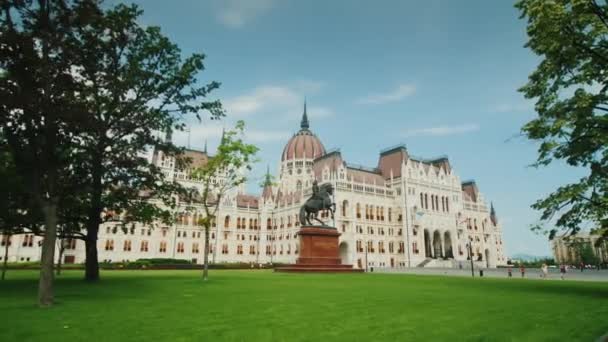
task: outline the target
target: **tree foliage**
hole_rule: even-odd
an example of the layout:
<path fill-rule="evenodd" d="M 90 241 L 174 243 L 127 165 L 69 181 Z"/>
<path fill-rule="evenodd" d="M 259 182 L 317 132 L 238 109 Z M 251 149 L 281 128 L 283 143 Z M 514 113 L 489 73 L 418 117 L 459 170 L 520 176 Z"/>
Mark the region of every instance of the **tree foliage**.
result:
<path fill-rule="evenodd" d="M 549 237 L 553 238 L 560 230 L 567 234 L 576 234 L 583 224 L 590 222 L 603 231 L 604 236 L 608 238 L 608 36 L 608 4 L 591 0 L 520 0 L 516 4 L 527 24 L 528 41 L 525 46 L 541 57 L 540 63 L 530 76 L 526 85 L 519 89 L 528 99 L 534 99 L 537 116 L 522 128 L 523 133 L 530 139 L 540 142 L 536 166 L 544 166 L 561 159 L 573 167 L 584 168 L 588 173 L 577 182 L 561 186 L 546 197 L 533 204 L 533 208 L 542 211 L 541 220 L 555 220 L 556 228 L 549 230 Z"/>
<path fill-rule="evenodd" d="M 87 207 L 86 236 L 87 259 L 85 276 L 87 280 L 97 280 L 99 276 L 96 244 L 99 225 L 108 220 L 117 221 L 124 225 L 136 221 L 150 225 L 158 220 L 169 221 L 173 194 L 180 190 L 179 184 L 166 180 L 160 169 L 148 161 L 144 152 L 152 145 L 161 148 L 165 155 L 174 155 L 180 151 L 168 140 L 163 140 L 155 133 L 183 129 L 183 117 L 193 115 L 199 118 L 204 113 L 214 119 L 224 116 L 220 102 L 202 100 L 220 85 L 216 82 L 200 85 L 197 76 L 204 68 L 204 54 L 194 54 L 183 59 L 180 49 L 155 26 L 143 27 L 137 21 L 142 12 L 137 6 L 120 5 L 105 11 L 92 1 L 78 10 L 89 24 L 75 27 L 76 33 L 70 41 L 77 52 L 75 65 L 72 70 L 81 88 L 80 96 L 84 99 L 86 120 L 79 135 L 84 152 L 78 167 L 79 173 L 86 176 L 84 203 Z"/>
<path fill-rule="evenodd" d="M 255 156 L 259 149 L 254 145 L 243 142 L 244 122 L 239 120 L 234 129 L 225 131 L 219 146 L 215 155 L 209 157 L 206 164 L 193 170 L 192 177 L 202 182 L 202 189 L 201 193 L 191 192 L 191 196 L 198 196 L 197 201 L 203 208 L 205 216 L 198 222 L 203 226 L 205 235 L 204 250 L 204 264 L 203 279 L 208 280 L 209 233 L 214 220 L 217 224 L 216 216 L 222 201 L 228 193 L 246 182 L 246 173 L 251 170 L 253 163 L 257 161 Z"/>
<path fill-rule="evenodd" d="M 78 84 L 70 71 L 74 61 L 74 51 L 70 49 L 68 41 L 74 34 L 73 27 L 77 20 L 75 8 L 79 5 L 69 1 L 47 1 L 4 0 L 0 4 L 0 69 L 2 73 L 0 80 L 0 135 L 11 154 L 17 172 L 23 179 L 24 190 L 43 214 L 45 228 L 42 249 L 40 278 L 38 294 L 40 306 L 53 305 L 53 268 L 58 209 L 61 197 L 65 192 L 66 179 L 74 176 L 73 162 L 78 149 L 74 133 L 82 122 L 82 105 L 78 97 Z"/>

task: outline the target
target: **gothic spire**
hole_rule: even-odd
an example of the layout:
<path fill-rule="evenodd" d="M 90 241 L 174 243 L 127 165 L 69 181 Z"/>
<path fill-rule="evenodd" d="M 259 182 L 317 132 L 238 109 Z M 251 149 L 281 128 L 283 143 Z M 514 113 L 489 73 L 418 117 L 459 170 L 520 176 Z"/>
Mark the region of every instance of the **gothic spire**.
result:
<path fill-rule="evenodd" d="M 306 100 L 305 98 L 304 105 L 304 110 L 301 122 L 301 129 L 304 130 L 308 130 L 309 128 L 309 123 L 307 115 L 307 109 Z"/>
<path fill-rule="evenodd" d="M 222 130 L 222 132 L 220 144 L 223 144 L 225 140 L 225 127 L 223 127 Z"/>
<path fill-rule="evenodd" d="M 207 140 L 206 138 L 204 144 L 204 149 L 203 151 L 206 155 L 207 153 Z"/>
<path fill-rule="evenodd" d="M 490 219 L 495 227 L 497 224 L 497 219 L 495 210 L 493 204 L 493 202 L 491 202 Z"/>
<path fill-rule="evenodd" d="M 165 143 L 171 143 L 172 141 L 172 130 L 170 126 L 166 131 L 165 134 Z"/>
<path fill-rule="evenodd" d="M 267 165 L 267 170 L 266 172 L 264 186 L 268 186 L 272 185 L 271 175 L 270 174 L 269 169 L 269 165 Z"/>

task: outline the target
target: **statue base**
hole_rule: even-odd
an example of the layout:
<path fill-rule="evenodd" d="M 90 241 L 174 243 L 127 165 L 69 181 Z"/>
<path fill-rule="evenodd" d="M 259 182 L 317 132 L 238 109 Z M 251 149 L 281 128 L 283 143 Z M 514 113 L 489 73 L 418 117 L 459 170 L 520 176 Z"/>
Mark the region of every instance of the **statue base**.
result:
<path fill-rule="evenodd" d="M 362 272 L 362 269 L 353 269 L 352 265 L 341 264 L 339 245 L 339 236 L 341 235 L 334 227 L 312 226 L 303 226 L 298 233 L 300 241 L 299 247 L 299 256 L 295 264 L 289 265 L 283 267 L 275 268 L 275 272 Z"/>

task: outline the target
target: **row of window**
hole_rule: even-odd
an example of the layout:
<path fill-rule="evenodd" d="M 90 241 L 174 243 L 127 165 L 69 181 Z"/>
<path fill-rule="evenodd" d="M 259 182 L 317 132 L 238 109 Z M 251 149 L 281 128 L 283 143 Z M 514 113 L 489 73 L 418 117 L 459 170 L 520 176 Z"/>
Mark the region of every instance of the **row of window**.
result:
<path fill-rule="evenodd" d="M 115 248 L 113 239 L 107 239 L 104 246 L 104 250 L 109 251 L 114 251 Z M 145 240 L 140 242 L 139 252 L 149 252 L 149 242 Z M 123 243 L 123 251 L 127 252 L 132 250 L 132 242 L 129 240 L 125 240 Z M 185 253 L 185 242 L 178 242 L 176 249 L 177 253 Z M 159 252 L 163 253 L 167 252 L 167 241 L 161 241 L 159 245 Z M 191 248 L 192 253 L 200 253 L 199 243 L 192 243 Z M 211 247 L 210 252 L 211 254 Z"/>
<path fill-rule="evenodd" d="M 22 238 L 21 247 L 34 247 L 34 234 L 25 234 Z M 65 239 L 63 242 L 63 247 L 68 250 L 72 249 L 76 249 L 76 239 Z M 0 246 L 11 246 L 12 242 L 12 236 L 4 235 L 0 241 Z"/>
<path fill-rule="evenodd" d="M 372 220 L 385 221 L 385 207 L 365 204 L 365 219 Z M 361 210 L 362 206 L 360 203 L 356 203 L 355 213 L 357 218 L 362 218 L 362 214 Z M 393 219 L 393 213 L 392 208 L 387 208 L 386 212 L 387 214 L 387 221 L 392 223 Z M 343 216 L 346 216 L 347 211 L 348 201 L 343 201 L 341 210 Z M 402 214 L 398 214 L 397 221 L 401 222 L 402 218 Z"/>
<path fill-rule="evenodd" d="M 366 242 L 366 248 L 364 248 L 364 242 L 361 240 L 356 240 L 356 251 L 360 253 L 366 252 L 369 253 L 375 253 L 376 251 L 381 254 L 386 253 L 384 241 L 378 241 L 376 250 L 374 242 L 370 240 Z M 388 253 L 395 253 L 395 244 L 392 240 L 388 244 Z M 398 242 L 398 249 L 396 253 L 404 253 L 405 247 L 404 242 Z"/>
<path fill-rule="evenodd" d="M 384 227 L 377 227 L 375 230 L 373 226 L 368 226 L 366 232 L 368 235 L 372 235 L 376 233 L 379 235 L 383 236 L 385 235 L 392 236 L 396 233 L 394 228 L 387 228 L 386 231 Z M 363 234 L 364 232 L 363 227 L 357 224 L 356 229 L 356 233 Z M 397 229 L 397 236 L 401 236 L 402 234 L 402 228 L 398 228 L 400 229 Z M 342 227 L 344 233 L 346 230 L 346 228 L 344 224 Z"/>
<path fill-rule="evenodd" d="M 420 192 L 420 204 L 421 208 L 429 210 L 429 197 L 430 197 L 431 206 L 431 210 L 445 212 L 449 212 L 449 198 L 446 196 L 440 196 L 432 194 L 429 196 L 428 193 L 424 193 Z M 441 202 L 441 206 L 440 204 L 439 200 Z"/>

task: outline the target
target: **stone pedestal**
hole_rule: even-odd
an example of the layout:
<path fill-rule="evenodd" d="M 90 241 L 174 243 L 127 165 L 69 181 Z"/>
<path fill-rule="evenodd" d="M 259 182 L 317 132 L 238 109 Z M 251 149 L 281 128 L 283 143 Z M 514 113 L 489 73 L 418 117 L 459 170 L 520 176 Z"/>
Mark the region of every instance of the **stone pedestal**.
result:
<path fill-rule="evenodd" d="M 363 270 L 357 269 L 353 269 L 352 265 L 345 265 L 341 264 L 339 245 L 339 237 L 341 234 L 334 228 L 311 226 L 303 226 L 298 233 L 300 242 L 299 247 L 299 256 L 295 264 L 274 269 L 278 272 L 362 272 Z"/>

